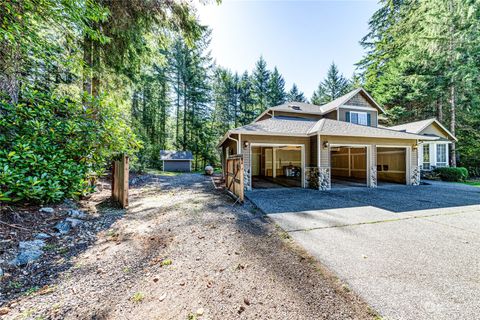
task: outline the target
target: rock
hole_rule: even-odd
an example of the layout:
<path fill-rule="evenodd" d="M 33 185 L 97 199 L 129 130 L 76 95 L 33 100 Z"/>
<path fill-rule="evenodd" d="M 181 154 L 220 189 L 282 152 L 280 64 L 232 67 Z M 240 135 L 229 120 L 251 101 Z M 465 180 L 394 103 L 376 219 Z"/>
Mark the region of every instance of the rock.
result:
<path fill-rule="evenodd" d="M 23 241 L 19 242 L 19 248 L 21 251 L 25 251 L 39 249 L 43 248 L 46 244 L 45 241 L 38 239 L 37 240 L 29 241 Z"/>
<path fill-rule="evenodd" d="M 72 209 L 68 211 L 68 215 L 73 218 L 84 219 L 87 217 L 86 213 L 80 210 L 76 210 Z"/>
<path fill-rule="evenodd" d="M 71 224 L 65 220 L 56 224 L 54 228 L 56 230 L 61 234 L 66 234 L 70 232 L 71 228 Z"/>
<path fill-rule="evenodd" d="M 212 166 L 206 166 L 204 170 L 205 170 L 205 174 L 208 175 L 212 175 L 214 171 L 214 170 Z"/>
<path fill-rule="evenodd" d="M 240 314 L 245 311 L 245 307 L 243 306 L 239 306 L 237 309 L 237 313 Z"/>
<path fill-rule="evenodd" d="M 19 243 L 19 247 L 20 251 L 17 256 L 17 257 L 10 261 L 10 265 L 17 266 L 25 265 L 33 261 L 38 259 L 43 253 L 42 249 L 45 245 L 45 241 L 38 239 L 31 241 L 23 241 Z"/>
<path fill-rule="evenodd" d="M 54 209 L 50 207 L 44 207 L 39 210 L 40 212 L 49 213 L 49 214 L 54 213 Z"/>
<path fill-rule="evenodd" d="M 7 307 L 1 307 L 0 310 L 0 315 L 5 315 L 9 313 L 10 311 L 11 310 Z"/>
<path fill-rule="evenodd" d="M 244 302 L 246 305 L 250 305 L 250 301 L 246 298 L 244 298 Z"/>
<path fill-rule="evenodd" d="M 35 239 L 39 240 L 43 240 L 51 238 L 52 237 L 48 234 L 44 233 L 40 233 L 36 235 L 35 238 Z"/>
<path fill-rule="evenodd" d="M 83 221 L 78 219 L 70 218 L 66 218 L 65 221 L 71 224 L 72 227 L 75 228 L 79 225 L 83 223 Z"/>
<path fill-rule="evenodd" d="M 199 308 L 196 312 L 196 313 L 198 316 L 202 316 L 204 313 L 204 309 L 203 308 Z"/>
<path fill-rule="evenodd" d="M 2 268 L 0 268 L 0 278 L 4 276 L 4 272 Z"/>

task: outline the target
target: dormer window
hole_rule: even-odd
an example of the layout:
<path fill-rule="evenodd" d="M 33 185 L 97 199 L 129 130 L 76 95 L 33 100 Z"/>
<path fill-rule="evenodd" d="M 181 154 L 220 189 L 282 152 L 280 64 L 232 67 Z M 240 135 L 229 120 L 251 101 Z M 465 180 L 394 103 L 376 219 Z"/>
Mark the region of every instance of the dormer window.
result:
<path fill-rule="evenodd" d="M 351 112 L 347 112 L 347 122 L 350 122 L 356 124 L 368 126 L 372 125 L 371 124 L 371 117 L 369 113 L 365 112 L 349 111 Z"/>

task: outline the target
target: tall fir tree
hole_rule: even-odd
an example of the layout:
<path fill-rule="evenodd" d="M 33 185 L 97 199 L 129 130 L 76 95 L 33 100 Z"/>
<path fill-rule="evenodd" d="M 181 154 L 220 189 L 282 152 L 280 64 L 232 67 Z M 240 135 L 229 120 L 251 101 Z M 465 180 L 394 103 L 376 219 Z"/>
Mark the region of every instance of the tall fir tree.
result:
<path fill-rule="evenodd" d="M 307 102 L 307 100 L 305 97 L 303 92 L 299 91 L 299 90 L 296 84 L 294 83 L 292 86 L 292 87 L 288 93 L 287 92 L 286 99 L 287 101 L 291 102 L 295 101 L 296 102 Z"/>
<path fill-rule="evenodd" d="M 318 89 L 314 93 L 312 97 L 312 103 L 319 105 L 327 103 L 345 94 L 349 91 L 350 87 L 350 83 L 339 71 L 337 66 L 332 62 L 327 73 L 326 77 L 319 85 Z"/>
<path fill-rule="evenodd" d="M 279 105 L 284 103 L 286 99 L 285 85 L 285 81 L 282 76 L 279 72 L 277 68 L 275 67 L 270 76 L 268 83 L 268 98 L 267 102 L 269 107 Z"/>
<path fill-rule="evenodd" d="M 256 63 L 255 68 L 252 75 L 252 95 L 255 102 L 255 107 L 253 111 L 255 116 L 259 115 L 262 112 L 268 107 L 269 84 L 270 74 L 269 70 L 267 68 L 267 64 L 262 55 Z"/>

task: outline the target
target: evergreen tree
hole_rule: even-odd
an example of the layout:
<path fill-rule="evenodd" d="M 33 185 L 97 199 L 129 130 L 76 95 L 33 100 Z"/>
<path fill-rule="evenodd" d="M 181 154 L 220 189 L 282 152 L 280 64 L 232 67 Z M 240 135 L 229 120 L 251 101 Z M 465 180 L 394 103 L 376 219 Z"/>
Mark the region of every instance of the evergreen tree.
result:
<path fill-rule="evenodd" d="M 287 93 L 286 100 L 290 102 L 294 102 L 292 101 L 299 102 L 307 102 L 303 92 L 299 91 L 299 90 L 296 84 L 294 83 L 292 86 L 291 90 Z"/>
<path fill-rule="evenodd" d="M 471 115 L 478 111 L 479 82 L 479 62 L 477 58 L 479 45 L 478 35 L 480 8 L 477 2 L 454 0 L 450 1 L 432 0 L 419 1 L 405 0 L 403 1 L 382 1 L 382 6 L 373 16 L 370 22 L 370 31 L 361 42 L 368 54 L 359 62 L 366 89 L 382 104 L 388 109 L 395 109 L 397 114 L 401 115 L 399 122 L 436 117 L 445 123 L 449 122 L 450 131 L 460 137 L 459 148 L 464 154 L 471 154 L 472 140 L 465 136 L 479 131 L 472 129 L 480 123 L 473 121 Z M 451 144 L 451 164 L 456 165 L 456 143 Z M 469 162 L 468 158 L 461 162 Z"/>
<path fill-rule="evenodd" d="M 284 103 L 286 99 L 285 85 L 285 81 L 280 73 L 279 73 L 277 68 L 275 67 L 273 71 L 270 76 L 268 83 L 268 106 L 270 107 L 279 105 Z"/>
<path fill-rule="evenodd" d="M 252 95 L 255 102 L 255 107 L 253 111 L 255 116 L 259 115 L 262 112 L 268 107 L 269 85 L 270 73 L 267 67 L 266 60 L 261 56 L 257 62 L 251 79 L 252 83 Z"/>
<path fill-rule="evenodd" d="M 312 97 L 312 103 L 320 105 L 327 103 L 347 93 L 350 88 L 350 84 L 348 80 L 340 73 L 335 63 L 332 63 L 329 68 L 327 73 L 327 77 L 320 83 L 318 89 L 314 93 Z"/>
<path fill-rule="evenodd" d="M 252 82 L 250 76 L 246 70 L 242 75 L 239 81 L 239 87 L 238 85 L 239 93 L 238 97 L 239 101 L 240 115 L 241 113 L 239 124 L 241 125 L 245 125 L 249 123 L 255 119 L 255 101 L 253 97 L 252 91 Z"/>

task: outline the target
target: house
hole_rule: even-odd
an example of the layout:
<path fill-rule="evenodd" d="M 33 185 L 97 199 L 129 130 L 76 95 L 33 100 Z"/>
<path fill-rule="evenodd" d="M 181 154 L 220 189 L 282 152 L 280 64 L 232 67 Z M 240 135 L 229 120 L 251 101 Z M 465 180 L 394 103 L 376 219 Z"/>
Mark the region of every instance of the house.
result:
<path fill-rule="evenodd" d="M 436 119 L 427 119 L 429 120 L 418 121 L 390 127 L 390 129 L 411 133 L 431 136 L 438 138 L 433 141 L 424 141 L 418 151 L 419 154 L 418 159 L 418 165 L 422 171 L 429 171 L 437 167 L 444 167 L 449 165 L 449 146 L 452 142 L 456 142 L 457 138 Z"/>
<path fill-rule="evenodd" d="M 242 154 L 244 163 L 244 188 L 248 190 L 253 188 L 286 187 L 307 187 L 324 190 L 347 185 L 362 185 L 375 188 L 378 183 L 400 183 L 410 185 L 420 184 L 419 149 L 421 143 L 437 142 L 440 137 L 430 134 L 430 131 L 415 133 L 378 126 L 378 118 L 385 115 L 385 111 L 364 89 L 359 88 L 322 106 L 297 102 L 292 102 L 269 108 L 250 124 L 227 131 L 218 146 L 221 152 L 222 163 L 224 168 L 227 157 Z"/>
<path fill-rule="evenodd" d="M 163 167 L 163 171 L 191 172 L 191 162 L 193 158 L 192 152 L 188 151 L 180 151 L 164 150 L 160 150 L 160 159 L 162 162 Z"/>

